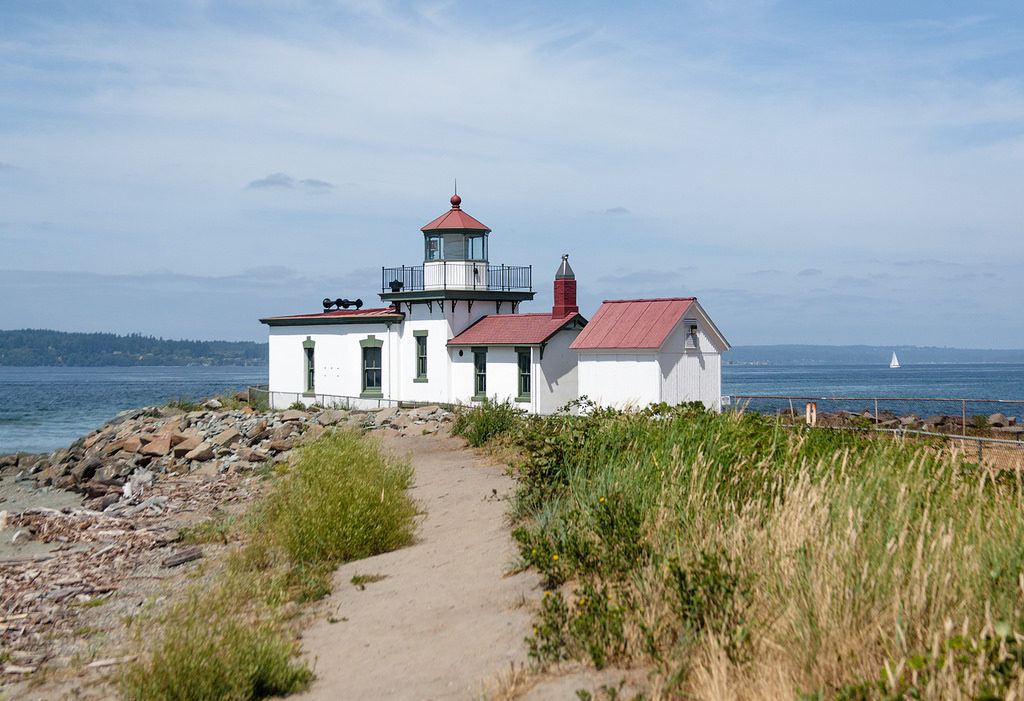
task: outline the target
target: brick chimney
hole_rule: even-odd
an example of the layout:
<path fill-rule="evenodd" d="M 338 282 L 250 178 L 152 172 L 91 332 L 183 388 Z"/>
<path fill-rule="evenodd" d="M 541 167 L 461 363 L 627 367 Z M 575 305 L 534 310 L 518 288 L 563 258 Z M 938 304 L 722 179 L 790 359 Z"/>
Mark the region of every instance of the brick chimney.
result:
<path fill-rule="evenodd" d="M 554 303 L 552 313 L 553 318 L 560 318 L 575 314 L 579 311 L 576 301 L 576 280 L 573 271 L 568 263 L 568 254 L 563 254 L 561 264 L 554 281 Z"/>

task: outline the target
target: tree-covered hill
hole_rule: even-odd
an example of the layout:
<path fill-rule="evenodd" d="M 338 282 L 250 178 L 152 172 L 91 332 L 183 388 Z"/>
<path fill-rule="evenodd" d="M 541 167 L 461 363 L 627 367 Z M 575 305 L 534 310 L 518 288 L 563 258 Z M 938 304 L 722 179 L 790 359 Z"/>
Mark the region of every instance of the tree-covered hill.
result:
<path fill-rule="evenodd" d="M 171 340 L 134 334 L 124 336 L 110 333 L 76 333 L 34 329 L 0 330 L 0 366 L 146 366 L 223 365 L 266 365 L 268 356 L 268 344 L 243 341 L 205 341 Z"/>

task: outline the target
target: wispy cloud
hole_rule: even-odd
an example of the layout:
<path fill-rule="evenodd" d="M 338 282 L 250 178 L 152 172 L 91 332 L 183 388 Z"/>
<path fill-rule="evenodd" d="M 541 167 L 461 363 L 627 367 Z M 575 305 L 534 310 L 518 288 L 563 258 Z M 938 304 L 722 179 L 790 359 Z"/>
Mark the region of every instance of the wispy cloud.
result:
<path fill-rule="evenodd" d="M 271 188 L 300 189 L 312 192 L 325 192 L 335 188 L 333 184 L 323 180 L 315 179 L 306 179 L 298 180 L 284 173 L 278 172 L 267 175 L 263 178 L 251 181 L 247 184 L 246 189 L 266 189 Z"/>

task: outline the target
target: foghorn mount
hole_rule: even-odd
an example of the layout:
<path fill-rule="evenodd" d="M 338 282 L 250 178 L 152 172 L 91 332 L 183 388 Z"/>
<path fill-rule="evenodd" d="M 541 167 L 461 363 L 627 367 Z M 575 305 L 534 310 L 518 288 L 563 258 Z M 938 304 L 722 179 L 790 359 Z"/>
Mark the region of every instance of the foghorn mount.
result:
<path fill-rule="evenodd" d="M 322 302 L 325 313 L 333 307 L 337 307 L 337 309 L 347 309 L 351 306 L 354 306 L 357 311 L 362 307 L 363 302 L 360 298 L 353 301 L 346 299 L 339 298 L 334 300 L 325 297 Z"/>

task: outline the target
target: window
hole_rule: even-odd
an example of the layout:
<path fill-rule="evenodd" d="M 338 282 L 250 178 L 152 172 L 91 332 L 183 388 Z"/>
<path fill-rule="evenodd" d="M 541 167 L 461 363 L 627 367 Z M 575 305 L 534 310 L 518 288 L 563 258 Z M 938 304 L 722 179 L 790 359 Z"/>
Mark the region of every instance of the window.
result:
<path fill-rule="evenodd" d="M 430 261 L 443 259 L 443 237 L 439 235 L 427 235 L 425 241 L 425 260 Z"/>
<path fill-rule="evenodd" d="M 531 392 L 531 349 L 527 347 L 523 348 L 517 347 L 516 349 L 518 370 L 518 392 L 517 401 L 529 401 Z"/>
<path fill-rule="evenodd" d="M 486 236 L 469 236 L 466 240 L 466 245 L 465 258 L 468 260 L 486 260 Z"/>
<path fill-rule="evenodd" d="M 378 339 L 373 334 L 360 342 L 362 349 L 362 390 L 361 397 L 382 398 L 382 350 L 383 341 Z"/>
<path fill-rule="evenodd" d="M 413 382 L 423 382 L 427 381 L 427 338 L 428 332 L 425 330 L 415 330 L 414 334 L 416 346 L 416 372 Z"/>
<path fill-rule="evenodd" d="M 314 394 L 315 365 L 314 362 L 314 350 L 315 342 L 308 335 L 307 338 L 303 343 L 305 366 L 304 372 L 305 382 L 304 394 Z"/>
<path fill-rule="evenodd" d="M 482 399 L 486 397 L 487 390 L 486 387 L 486 348 L 472 348 L 474 359 L 474 399 Z"/>

